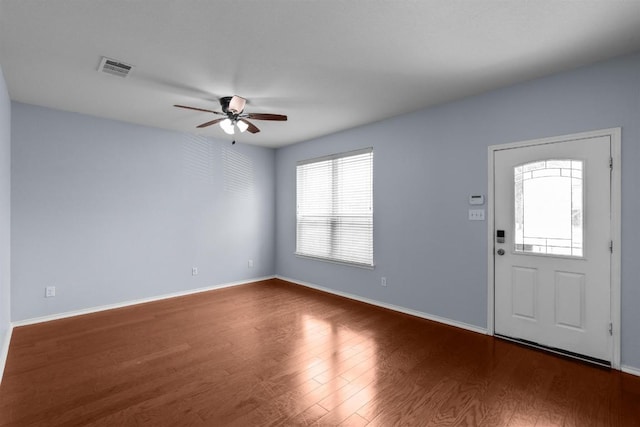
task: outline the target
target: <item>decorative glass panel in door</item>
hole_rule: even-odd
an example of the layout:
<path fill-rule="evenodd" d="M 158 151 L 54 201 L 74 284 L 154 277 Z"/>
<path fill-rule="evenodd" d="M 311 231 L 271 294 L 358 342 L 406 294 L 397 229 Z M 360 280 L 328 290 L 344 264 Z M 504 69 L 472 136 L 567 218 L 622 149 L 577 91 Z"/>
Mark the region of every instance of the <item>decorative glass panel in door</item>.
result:
<path fill-rule="evenodd" d="M 579 160 L 564 159 L 564 160 L 549 159 L 524 164 L 514 167 L 515 234 L 515 253 L 524 253 L 578 257 L 583 257 L 583 162 Z"/>

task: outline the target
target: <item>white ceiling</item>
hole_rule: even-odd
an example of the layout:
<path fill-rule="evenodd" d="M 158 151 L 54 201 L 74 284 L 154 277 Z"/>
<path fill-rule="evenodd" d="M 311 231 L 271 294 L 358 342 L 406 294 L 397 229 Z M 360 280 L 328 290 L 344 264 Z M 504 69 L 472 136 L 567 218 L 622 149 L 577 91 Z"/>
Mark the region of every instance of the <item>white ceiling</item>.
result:
<path fill-rule="evenodd" d="M 640 50 L 640 1 L 488 0 L 339 0 L 214 0 L 0 0 L 0 61 L 12 100 L 146 125 L 229 139 L 217 125 L 201 131 L 194 127 L 215 117 L 211 114 L 174 108 L 175 103 L 219 111 L 218 97 L 237 94 L 249 100 L 245 112 L 288 114 L 289 122 L 253 121 L 263 132 L 239 135 L 237 141 L 268 147 L 283 146 L 568 69 Z M 136 66 L 127 79 L 96 72 L 102 55 Z"/>

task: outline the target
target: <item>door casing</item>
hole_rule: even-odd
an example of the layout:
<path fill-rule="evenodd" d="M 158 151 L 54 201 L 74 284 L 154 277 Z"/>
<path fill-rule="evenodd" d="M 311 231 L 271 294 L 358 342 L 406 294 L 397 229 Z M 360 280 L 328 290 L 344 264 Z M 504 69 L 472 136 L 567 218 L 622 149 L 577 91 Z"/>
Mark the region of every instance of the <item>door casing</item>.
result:
<path fill-rule="evenodd" d="M 487 330 L 490 335 L 495 335 L 494 314 L 495 282 L 494 265 L 495 257 L 494 190 L 494 152 L 500 150 L 589 138 L 609 135 L 611 143 L 611 154 L 613 161 L 613 166 L 611 176 L 611 234 L 613 242 L 613 252 L 611 258 L 611 308 L 612 336 L 611 344 L 612 368 L 620 369 L 621 282 L 621 142 L 621 128 L 618 127 L 573 134 L 488 146 L 488 186 L 487 221 L 488 287 L 488 301 Z"/>

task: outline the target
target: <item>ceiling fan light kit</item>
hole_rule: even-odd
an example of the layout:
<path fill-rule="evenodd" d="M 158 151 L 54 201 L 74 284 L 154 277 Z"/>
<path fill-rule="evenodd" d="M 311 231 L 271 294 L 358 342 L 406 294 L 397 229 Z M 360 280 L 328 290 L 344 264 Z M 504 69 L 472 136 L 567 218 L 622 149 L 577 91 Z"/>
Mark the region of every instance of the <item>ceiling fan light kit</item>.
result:
<path fill-rule="evenodd" d="M 287 115 L 264 113 L 245 113 L 244 110 L 246 103 L 246 99 L 238 96 L 227 96 L 219 99 L 222 112 L 176 104 L 175 107 L 216 114 L 225 117 L 215 119 L 197 126 L 197 128 L 202 128 L 210 126 L 217 123 L 226 134 L 234 135 L 236 126 L 241 133 L 248 131 L 253 134 L 260 132 L 259 128 L 246 119 L 277 121 L 287 121 Z"/>
<path fill-rule="evenodd" d="M 243 133 L 248 129 L 249 125 L 245 122 L 242 120 L 240 120 L 236 122 L 236 125 L 238 129 L 239 129 L 241 133 Z"/>
<path fill-rule="evenodd" d="M 219 123 L 220 127 L 222 128 L 224 132 L 230 135 L 232 135 L 235 133 L 234 129 L 234 125 L 232 121 L 228 118 L 226 118 Z"/>

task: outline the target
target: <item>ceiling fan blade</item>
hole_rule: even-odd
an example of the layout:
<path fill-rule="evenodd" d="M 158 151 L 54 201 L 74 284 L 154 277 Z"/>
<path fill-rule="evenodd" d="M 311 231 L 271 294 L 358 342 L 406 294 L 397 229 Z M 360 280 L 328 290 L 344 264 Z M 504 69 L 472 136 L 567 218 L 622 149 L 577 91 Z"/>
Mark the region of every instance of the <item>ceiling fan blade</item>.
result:
<path fill-rule="evenodd" d="M 187 106 L 181 105 L 174 105 L 174 107 L 176 107 L 193 110 L 199 111 L 212 113 L 220 115 L 226 115 L 223 113 L 211 110 L 198 108 L 194 107 Z"/>
<path fill-rule="evenodd" d="M 239 121 L 241 121 L 248 125 L 248 126 L 247 130 L 251 133 L 254 134 L 260 132 L 260 129 L 252 123 L 245 119 L 239 119 Z"/>
<path fill-rule="evenodd" d="M 279 121 L 287 121 L 287 116 L 285 115 L 276 114 L 256 113 L 249 113 L 245 116 L 252 119 L 264 120 Z"/>
<path fill-rule="evenodd" d="M 196 127 L 198 128 L 202 128 L 210 126 L 225 120 L 225 118 L 219 118 L 202 124 Z"/>
<path fill-rule="evenodd" d="M 241 113 L 244 109 L 246 103 L 246 99 L 243 98 L 238 96 L 234 95 L 230 101 L 229 104 L 228 109 L 237 113 Z"/>

